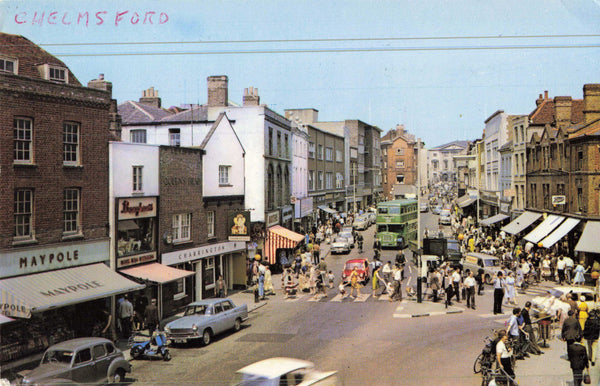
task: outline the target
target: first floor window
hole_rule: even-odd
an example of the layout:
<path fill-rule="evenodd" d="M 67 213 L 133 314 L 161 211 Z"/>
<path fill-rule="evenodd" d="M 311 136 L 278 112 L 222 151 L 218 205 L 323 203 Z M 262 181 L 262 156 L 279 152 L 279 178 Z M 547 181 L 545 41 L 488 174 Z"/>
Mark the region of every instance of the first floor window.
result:
<path fill-rule="evenodd" d="M 135 143 L 146 143 L 146 130 L 144 129 L 138 129 L 134 130 L 130 130 L 130 142 Z"/>
<path fill-rule="evenodd" d="M 14 203 L 15 236 L 19 238 L 31 238 L 33 235 L 33 190 L 27 189 L 21 189 L 16 191 L 15 190 Z"/>
<path fill-rule="evenodd" d="M 15 118 L 13 124 L 14 152 L 14 161 L 20 163 L 32 163 L 32 152 L 33 124 L 31 119 L 27 118 L 23 118 Z"/>
<path fill-rule="evenodd" d="M 208 211 L 207 214 L 207 229 L 208 237 L 213 237 L 215 234 L 215 212 L 213 211 Z"/>
<path fill-rule="evenodd" d="M 186 241 L 190 240 L 191 213 L 185 214 L 179 214 L 173 215 L 172 228 L 172 234 L 173 242 L 179 242 Z"/>
<path fill-rule="evenodd" d="M 63 125 L 63 163 L 70 165 L 77 165 L 79 160 L 79 124 L 71 122 L 65 122 Z"/>
<path fill-rule="evenodd" d="M 219 165 L 219 184 L 222 185 L 229 185 L 230 183 L 229 177 L 230 175 L 231 166 L 229 165 Z"/>
<path fill-rule="evenodd" d="M 79 227 L 80 219 L 80 193 L 79 189 L 70 188 L 72 189 L 65 189 L 64 194 L 63 212 L 64 214 L 64 226 L 63 231 L 66 233 L 75 233 L 79 232 L 80 226 Z"/>
<path fill-rule="evenodd" d="M 169 129 L 169 145 L 172 146 L 180 146 L 180 129 L 178 128 L 171 128 L 173 129 Z"/>
<path fill-rule="evenodd" d="M 142 181 L 143 177 L 143 166 L 133 166 L 132 169 L 133 192 L 142 192 L 143 190 L 143 185 Z"/>
<path fill-rule="evenodd" d="M 308 177 L 308 190 L 313 190 L 315 189 L 314 180 L 314 171 L 310 170 L 309 170 Z"/>
<path fill-rule="evenodd" d="M 327 172 L 326 175 L 326 189 L 332 189 L 333 187 L 333 173 L 329 172 Z"/>

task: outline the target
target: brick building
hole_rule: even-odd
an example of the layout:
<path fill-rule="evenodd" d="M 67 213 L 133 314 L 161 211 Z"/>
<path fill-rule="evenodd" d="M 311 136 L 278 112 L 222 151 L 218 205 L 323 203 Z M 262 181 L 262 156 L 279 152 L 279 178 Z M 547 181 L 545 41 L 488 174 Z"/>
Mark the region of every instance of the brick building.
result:
<path fill-rule="evenodd" d="M 111 85 L 101 77 L 84 87 L 66 65 L 24 37 L 0 33 L 0 124 L 2 128 L 0 137 L 2 182 L 0 189 L 0 279 L 4 317 L 14 318 L 3 325 L 0 340 L 0 360 L 3 364 L 3 371 L 10 368 L 10 361 L 45 349 L 49 344 L 77 336 L 90 336 L 96 324 L 105 322 L 99 312 L 110 309 L 112 295 L 143 287 L 122 277 L 109 268 L 108 199 L 108 142 L 119 128 L 115 102 L 112 98 Z M 38 291 L 23 291 L 31 287 Z"/>
<path fill-rule="evenodd" d="M 417 142 L 414 135 L 407 132 L 403 125 L 397 125 L 395 129 L 388 131 L 381 139 L 382 167 L 382 180 L 383 194 L 386 199 L 395 199 L 393 192 L 395 184 L 410 185 L 417 185 L 417 152 L 416 150 Z M 425 180 L 421 183 L 426 184 Z"/>

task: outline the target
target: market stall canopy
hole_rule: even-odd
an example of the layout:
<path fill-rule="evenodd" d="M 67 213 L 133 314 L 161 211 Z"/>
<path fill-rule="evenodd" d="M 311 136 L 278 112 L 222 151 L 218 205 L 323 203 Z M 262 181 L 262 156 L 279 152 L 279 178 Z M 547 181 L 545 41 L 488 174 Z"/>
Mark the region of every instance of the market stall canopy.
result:
<path fill-rule="evenodd" d="M 2 294 L 3 308 L 7 307 L 6 300 L 14 302 L 7 305 L 21 312 L 14 317 L 30 317 L 30 313 L 45 311 L 49 309 L 62 307 L 128 292 L 143 289 L 144 285 L 133 282 L 118 274 L 102 263 L 44 272 L 35 274 L 4 279 L 0 280 L 0 289 Z M 13 317 L 13 315 L 4 312 L 5 315 Z"/>
<path fill-rule="evenodd" d="M 120 273 L 147 281 L 161 284 L 171 282 L 186 277 L 194 275 L 196 272 L 179 269 L 158 263 L 150 263 L 130 268 L 119 270 Z"/>
<path fill-rule="evenodd" d="M 580 223 L 580 219 L 567 218 L 560 226 L 549 235 L 541 241 L 542 247 L 547 248 L 551 247 L 562 238 L 567 234 L 576 226 Z"/>
<path fill-rule="evenodd" d="M 481 221 L 481 225 L 485 226 L 489 226 L 498 222 L 504 220 L 509 217 L 510 216 L 508 216 L 504 214 L 497 214 L 493 216 L 488 218 Z"/>
<path fill-rule="evenodd" d="M 526 211 L 510 223 L 502 228 L 503 231 L 510 234 L 517 234 L 521 232 L 528 227 L 543 215 L 539 213 L 530 212 Z"/>
<path fill-rule="evenodd" d="M 333 214 L 337 213 L 337 211 L 326 206 L 322 205 L 317 207 L 327 213 Z"/>
<path fill-rule="evenodd" d="M 575 247 L 575 251 L 583 252 L 596 253 L 600 253 L 600 221 L 587 221 L 582 234 L 576 246 Z"/>
<path fill-rule="evenodd" d="M 537 226 L 537 227 L 524 237 L 524 239 L 533 243 L 537 243 L 552 232 L 565 218 L 561 216 L 555 215 L 548 215 L 544 221 Z"/>
<path fill-rule="evenodd" d="M 281 248 L 286 249 L 293 249 L 306 238 L 304 236 L 281 226 L 277 225 L 268 229 L 267 233 L 267 237 L 265 241 L 265 259 L 267 259 L 270 264 L 276 264 L 276 251 Z"/>

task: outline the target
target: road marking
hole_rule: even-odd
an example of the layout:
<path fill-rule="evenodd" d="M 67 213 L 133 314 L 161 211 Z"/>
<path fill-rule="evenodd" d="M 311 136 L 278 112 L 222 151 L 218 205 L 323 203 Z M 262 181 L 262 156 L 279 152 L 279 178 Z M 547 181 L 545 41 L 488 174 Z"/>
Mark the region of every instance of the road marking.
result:
<path fill-rule="evenodd" d="M 342 302 L 343 298 L 343 295 L 338 293 L 338 294 L 329 301 L 333 302 Z"/>
<path fill-rule="evenodd" d="M 378 298 L 379 301 L 389 301 L 390 299 L 390 295 L 387 293 L 380 295 Z"/>
<path fill-rule="evenodd" d="M 354 302 L 364 302 L 372 295 L 368 294 L 365 294 L 359 293 L 357 298 L 354 299 Z"/>

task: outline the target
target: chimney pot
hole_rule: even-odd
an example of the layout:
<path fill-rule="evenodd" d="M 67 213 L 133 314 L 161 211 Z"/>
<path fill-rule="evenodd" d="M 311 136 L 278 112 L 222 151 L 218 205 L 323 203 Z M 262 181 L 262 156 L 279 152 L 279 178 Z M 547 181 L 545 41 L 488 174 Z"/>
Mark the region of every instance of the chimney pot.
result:
<path fill-rule="evenodd" d="M 548 92 L 546 89 L 544 92 L 544 99 L 546 99 L 547 101 L 548 97 Z"/>

